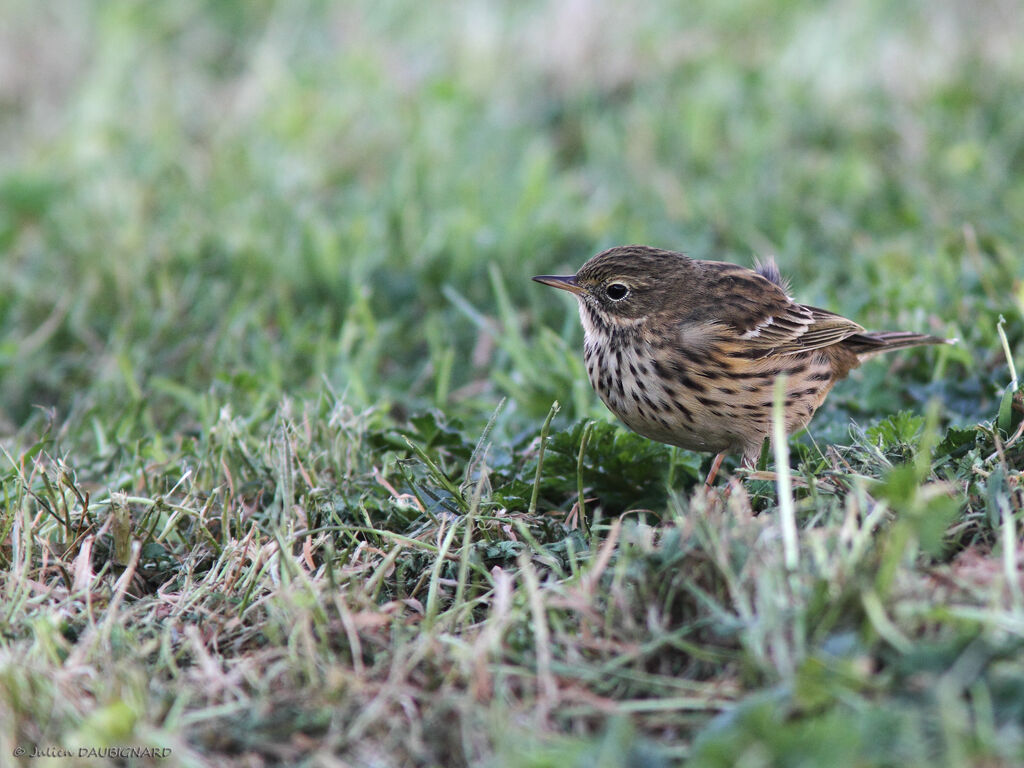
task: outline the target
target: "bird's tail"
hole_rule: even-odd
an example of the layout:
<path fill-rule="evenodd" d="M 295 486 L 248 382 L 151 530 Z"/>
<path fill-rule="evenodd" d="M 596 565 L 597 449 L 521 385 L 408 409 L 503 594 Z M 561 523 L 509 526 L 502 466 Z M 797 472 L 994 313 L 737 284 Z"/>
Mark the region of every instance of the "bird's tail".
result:
<path fill-rule="evenodd" d="M 859 333 L 847 337 L 842 344 L 860 357 L 869 356 L 880 353 L 912 346 L 956 343 L 957 339 L 944 339 L 939 337 L 911 332 L 889 331 Z"/>

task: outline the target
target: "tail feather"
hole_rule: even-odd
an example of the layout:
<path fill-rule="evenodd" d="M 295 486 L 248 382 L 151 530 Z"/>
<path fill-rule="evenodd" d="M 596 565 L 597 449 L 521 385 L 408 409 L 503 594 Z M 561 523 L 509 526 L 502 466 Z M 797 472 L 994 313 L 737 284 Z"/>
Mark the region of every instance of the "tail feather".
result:
<path fill-rule="evenodd" d="M 859 333 L 843 339 L 842 345 L 861 357 L 903 348 L 922 345 L 947 344 L 956 343 L 956 339 L 944 339 L 939 337 L 911 332 L 890 331 Z"/>

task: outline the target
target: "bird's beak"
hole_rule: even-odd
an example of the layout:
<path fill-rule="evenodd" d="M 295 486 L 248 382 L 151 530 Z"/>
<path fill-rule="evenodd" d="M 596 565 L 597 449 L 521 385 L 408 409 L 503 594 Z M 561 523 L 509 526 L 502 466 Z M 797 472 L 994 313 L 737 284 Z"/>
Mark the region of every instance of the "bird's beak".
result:
<path fill-rule="evenodd" d="M 575 294 L 581 295 L 586 293 L 585 289 L 576 283 L 576 279 L 574 275 L 564 276 L 542 275 L 531 278 L 535 281 L 549 286 L 568 291 Z"/>

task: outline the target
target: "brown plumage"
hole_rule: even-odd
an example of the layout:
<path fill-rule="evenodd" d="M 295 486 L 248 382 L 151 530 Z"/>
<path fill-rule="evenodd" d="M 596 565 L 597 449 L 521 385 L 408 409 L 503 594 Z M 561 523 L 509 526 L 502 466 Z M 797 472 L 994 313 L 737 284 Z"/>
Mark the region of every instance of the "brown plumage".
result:
<path fill-rule="evenodd" d="M 725 453 L 740 453 L 745 465 L 753 465 L 770 430 L 775 379 L 782 374 L 787 375 L 784 406 L 787 434 L 805 427 L 834 384 L 867 357 L 877 353 L 916 345 L 945 343 L 944 338 L 907 332 L 866 332 L 859 324 L 829 311 L 797 303 L 787 295 L 788 289 L 773 261 L 758 265 L 755 270 L 728 263 L 695 260 L 678 253 L 637 245 L 612 248 L 592 257 L 574 276 L 536 276 L 533 280 L 575 293 L 585 333 L 585 359 L 590 381 L 608 408 L 631 429 L 646 437 L 692 450 L 717 452 L 707 483 L 711 482 Z"/>

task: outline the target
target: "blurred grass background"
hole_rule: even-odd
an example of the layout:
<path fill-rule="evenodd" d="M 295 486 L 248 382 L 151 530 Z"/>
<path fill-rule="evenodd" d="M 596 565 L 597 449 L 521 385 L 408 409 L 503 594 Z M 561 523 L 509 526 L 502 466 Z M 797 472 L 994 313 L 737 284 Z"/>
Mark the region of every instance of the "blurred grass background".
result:
<path fill-rule="evenodd" d="M 58 457 L 95 496 L 120 491 L 170 495 L 187 476 L 205 499 L 241 473 L 282 501 L 280 476 L 271 483 L 252 467 L 277 425 L 316 417 L 324 397 L 386 432 L 435 407 L 457 426 L 448 444 L 428 426 L 412 430 L 424 446 L 474 444 L 503 397 L 492 439 L 513 454 L 536 437 L 554 399 L 562 402 L 552 429 L 566 433 L 584 417 L 610 421 L 585 379 L 575 306 L 529 281 L 532 274 L 570 272 L 604 246 L 637 242 L 745 264 L 774 254 L 800 300 L 846 314 L 872 329 L 894 328 L 959 336 L 959 347 L 900 355 L 866 367 L 837 389 L 810 427 L 819 445 L 851 442 L 851 419 L 866 428 L 902 408 L 922 413 L 934 399 L 941 428 L 991 422 L 1010 377 L 995 327 L 1002 314 L 1011 350 L 1022 360 L 1024 289 L 1020 236 L 1024 229 L 1024 22 L 1018 2 L 727 2 L 619 4 L 606 0 L 505 3 L 129 1 L 93 3 L 4 0 L 0 33 L 0 435 L 13 464 L 5 482 L 8 535 L 24 501 L 25 470 L 36 456 Z M 310 461 L 324 452 L 364 478 L 396 448 L 384 439 L 326 447 L 308 430 Z M 463 754 L 502 753 L 514 765 L 562 764 L 558 744 L 538 747 L 536 762 L 515 763 L 494 713 L 489 745 Z M 30 612 L 5 619 L 6 644 L 30 636 Z M 606 491 L 622 475 L 620 458 L 608 461 Z M 983 755 L 1008 755 L 1020 729 Z M 668 473 L 693 460 L 660 452 Z M 572 484 L 547 491 L 571 504 L 577 487 Z M 606 738 L 632 744 L 629 727 Z"/>
<path fill-rule="evenodd" d="M 642 242 L 747 264 L 756 255 L 775 254 L 803 300 L 850 314 L 869 327 L 904 327 L 962 335 L 969 382 L 956 410 L 971 418 L 1000 355 L 992 343 L 995 314 L 1021 308 L 1016 242 L 1023 213 L 1020 21 L 1015 5 L 857 3 L 791 4 L 744 2 L 679 8 L 658 2 L 640 10 L 603 2 L 451 4 L 420 12 L 400 3 L 114 3 L 47 5 L 15 1 L 6 5 L 0 102 L 3 167 L 0 232 L 9 284 L 3 296 L 3 413 L 8 433 L 31 417 L 34 406 L 87 409 L 143 399 L 161 431 L 195 411 L 191 396 L 215 387 L 237 402 L 316 391 L 326 379 L 354 406 L 431 403 L 480 416 L 507 394 L 525 426 L 572 391 L 570 416 L 599 413 L 574 361 L 580 337 L 567 306 L 526 281 L 530 274 L 571 270 L 611 243 Z M 877 403 L 879 380 L 849 399 L 892 408 L 900 394 Z M 1019 317 L 1010 317 L 1012 339 L 1021 337 Z"/>

